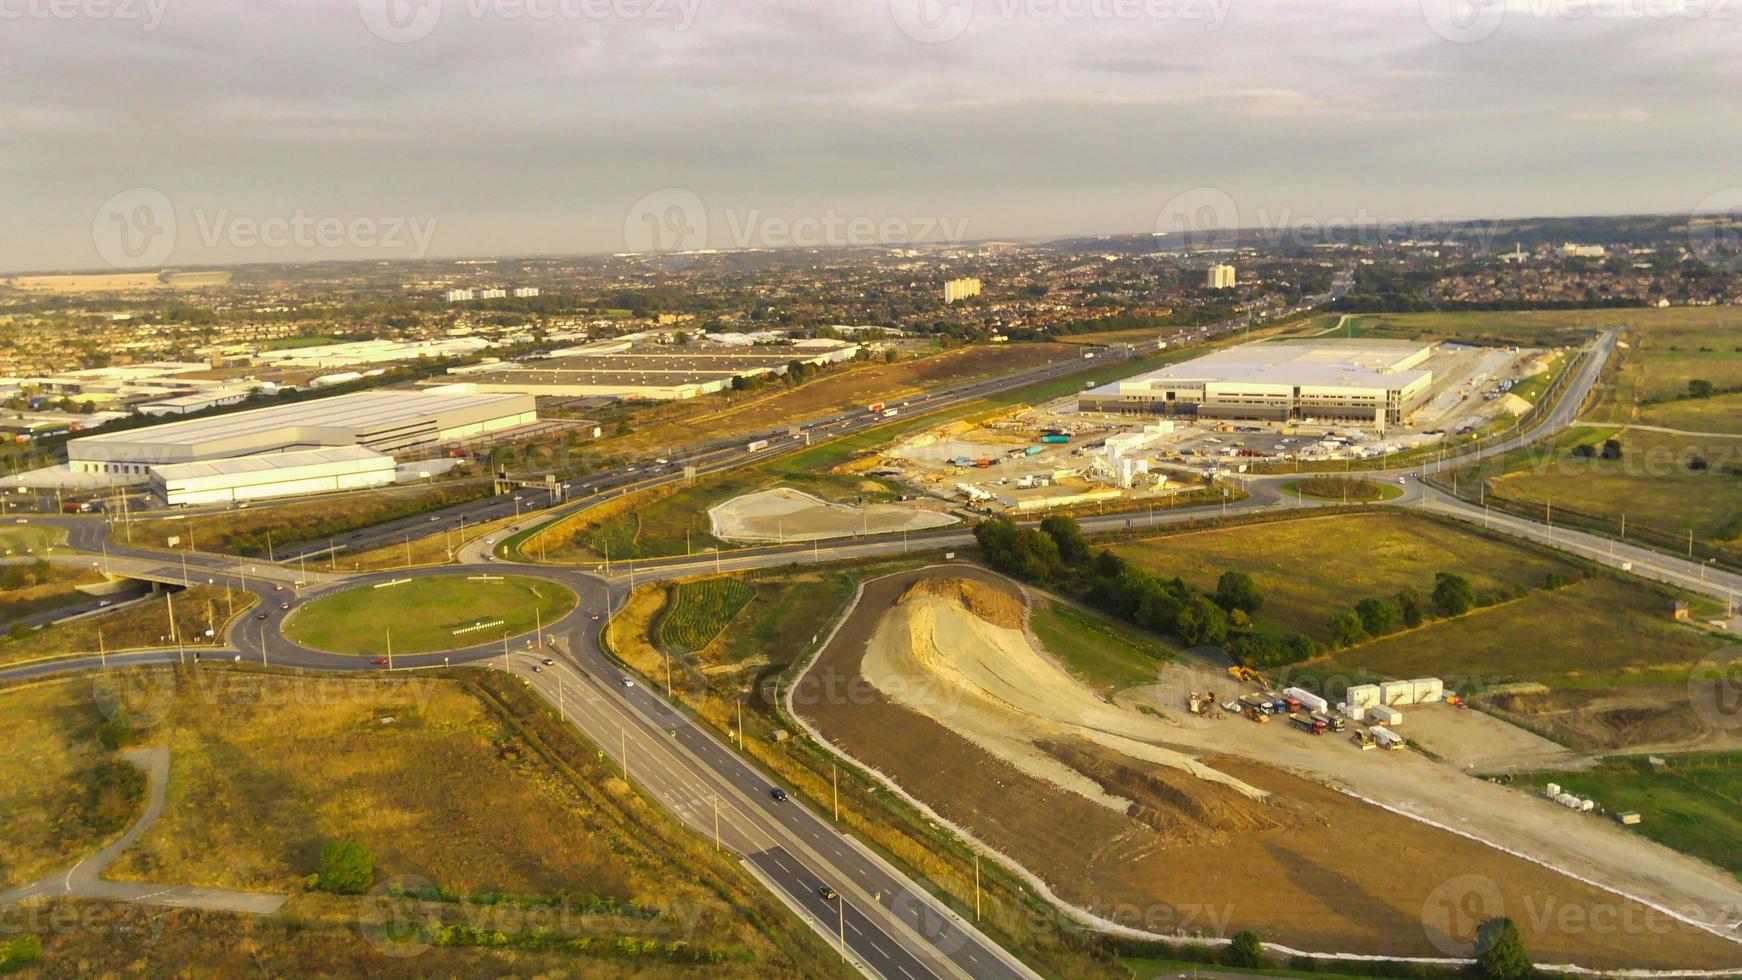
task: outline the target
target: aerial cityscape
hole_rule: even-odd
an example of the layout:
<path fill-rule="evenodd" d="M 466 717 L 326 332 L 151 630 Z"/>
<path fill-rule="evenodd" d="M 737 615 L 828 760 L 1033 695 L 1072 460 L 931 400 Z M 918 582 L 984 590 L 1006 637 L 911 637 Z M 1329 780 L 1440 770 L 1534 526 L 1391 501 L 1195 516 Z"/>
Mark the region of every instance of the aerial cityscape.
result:
<path fill-rule="evenodd" d="M 1742 977 L 1742 194 L 1737 27 L 1722 6 L 1442 0 L 1312 6 L 1185 0 L 357 0 L 237 7 L 170 0 L 0 0 L 9 58 L 0 283 L 0 975 L 27 977 L 815 977 L 1136 980 L 1260 977 Z"/>

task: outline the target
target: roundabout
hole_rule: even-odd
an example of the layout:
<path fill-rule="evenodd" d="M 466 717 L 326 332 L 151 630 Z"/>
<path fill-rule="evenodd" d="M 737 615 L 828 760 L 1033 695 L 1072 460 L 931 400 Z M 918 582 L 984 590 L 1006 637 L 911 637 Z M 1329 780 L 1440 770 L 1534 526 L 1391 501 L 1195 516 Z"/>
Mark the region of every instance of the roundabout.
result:
<path fill-rule="evenodd" d="M 293 611 L 282 623 L 283 638 L 303 648 L 329 653 L 369 656 L 448 653 L 482 647 L 558 624 L 576 609 L 578 600 L 574 590 L 542 577 L 473 573 L 391 578 L 318 596 Z"/>

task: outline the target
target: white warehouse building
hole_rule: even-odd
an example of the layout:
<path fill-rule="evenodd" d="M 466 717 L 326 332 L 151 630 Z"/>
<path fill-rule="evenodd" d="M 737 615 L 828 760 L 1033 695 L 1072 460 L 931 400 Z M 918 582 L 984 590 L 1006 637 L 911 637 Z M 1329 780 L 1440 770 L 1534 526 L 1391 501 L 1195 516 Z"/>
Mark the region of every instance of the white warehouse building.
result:
<path fill-rule="evenodd" d="M 531 395 L 479 394 L 469 385 L 459 384 L 421 391 L 370 391 L 78 438 L 67 443 L 69 467 L 75 472 L 144 479 L 151 467 L 322 448 L 359 446 L 390 454 L 480 436 L 537 421 L 535 400 Z"/>
<path fill-rule="evenodd" d="M 1080 411 L 1282 422 L 1306 419 L 1346 421 L 1385 426 L 1399 424 L 1427 398 L 1434 374 L 1419 366 L 1433 354 L 1433 345 L 1403 341 L 1255 342 L 1217 351 L 1189 361 L 1083 392 L 1079 398 Z"/>
<path fill-rule="evenodd" d="M 169 506 L 226 504 L 289 496 L 337 492 L 390 485 L 395 482 L 396 464 L 392 457 L 360 446 L 348 446 L 156 466 L 151 467 L 148 481 L 153 491 Z"/>

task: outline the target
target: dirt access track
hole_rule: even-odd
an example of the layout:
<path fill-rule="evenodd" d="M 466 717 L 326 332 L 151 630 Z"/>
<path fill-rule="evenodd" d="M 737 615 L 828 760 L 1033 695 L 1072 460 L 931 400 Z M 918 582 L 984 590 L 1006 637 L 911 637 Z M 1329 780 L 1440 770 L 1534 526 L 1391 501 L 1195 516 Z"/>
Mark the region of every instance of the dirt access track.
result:
<path fill-rule="evenodd" d="M 1727 970 L 1742 966 L 1742 946 L 1675 916 L 1668 909 L 1714 909 L 1707 918 L 1722 918 L 1721 899 L 1742 893 L 1723 873 L 1595 821 L 1567 822 L 1525 793 L 1469 777 L 1413 752 L 1360 752 L 1344 741 L 1238 720 L 1208 721 L 1105 703 L 1075 681 L 1025 631 L 1026 599 L 1015 584 L 981 569 L 954 565 L 904 572 L 867 582 L 853 608 L 790 693 L 793 712 L 834 746 L 1100 924 L 1154 933 L 1223 936 L 1247 927 L 1279 947 L 1317 952 L 1429 958 L 1469 957 L 1475 920 L 1502 913 L 1515 919 L 1536 962 L 1610 969 Z M 1333 780 L 1305 764 L 1315 756 L 1381 775 Z M 1379 805 L 1351 796 L 1353 782 L 1401 797 Z M 1466 833 L 1575 871 L 1577 878 L 1487 844 Z M 1443 789 L 1420 800 L 1406 797 L 1422 785 Z M 1615 882 L 1615 892 L 1580 880 Z"/>

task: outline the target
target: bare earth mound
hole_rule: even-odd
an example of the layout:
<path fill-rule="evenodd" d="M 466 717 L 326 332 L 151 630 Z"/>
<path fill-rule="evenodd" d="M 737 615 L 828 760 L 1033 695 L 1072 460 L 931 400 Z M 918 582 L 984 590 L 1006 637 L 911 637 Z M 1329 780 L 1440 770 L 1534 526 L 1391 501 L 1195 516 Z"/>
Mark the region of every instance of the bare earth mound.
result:
<path fill-rule="evenodd" d="M 1474 923 L 1440 922 L 1446 910 L 1470 908 L 1470 881 L 1500 904 L 1481 911 L 1512 916 L 1538 961 L 1599 967 L 1722 969 L 1742 964 L 1739 946 L 1607 890 L 1404 815 L 1412 811 L 1474 830 L 1483 810 L 1523 810 L 1531 805 L 1525 794 L 1476 780 L 1412 753 L 1366 753 L 1279 726 L 1170 717 L 1103 702 L 1071 678 L 1022 628 L 1026 606 L 1016 586 L 990 573 L 964 566 L 905 572 L 868 582 L 847 620 L 791 692 L 794 709 L 826 739 L 1043 883 L 1056 897 L 1099 918 L 1148 932 L 1228 935 L 1242 927 L 1295 949 L 1389 956 L 1467 956 Z M 1473 797 L 1478 811 L 1391 803 L 1400 813 L 1338 791 L 1343 782 L 1286 771 L 1247 743 L 1277 748 L 1288 766 L 1306 773 L 1302 760 L 1333 759 L 1400 777 L 1423 765 L 1425 782 L 1447 784 L 1442 799 Z M 1661 872 L 1637 877 L 1637 886 L 1658 897 L 1691 880 L 1675 854 L 1657 849 Z M 1638 928 L 1591 928 L 1598 914 Z M 1568 831 L 1569 846 L 1583 847 L 1592 831 Z"/>
<path fill-rule="evenodd" d="M 752 542 L 789 542 L 821 540 L 857 535 L 919 531 L 958 523 L 956 517 L 910 504 L 879 504 L 857 507 L 834 503 L 789 488 L 779 487 L 742 495 L 709 509 L 712 534 L 722 540 Z"/>

